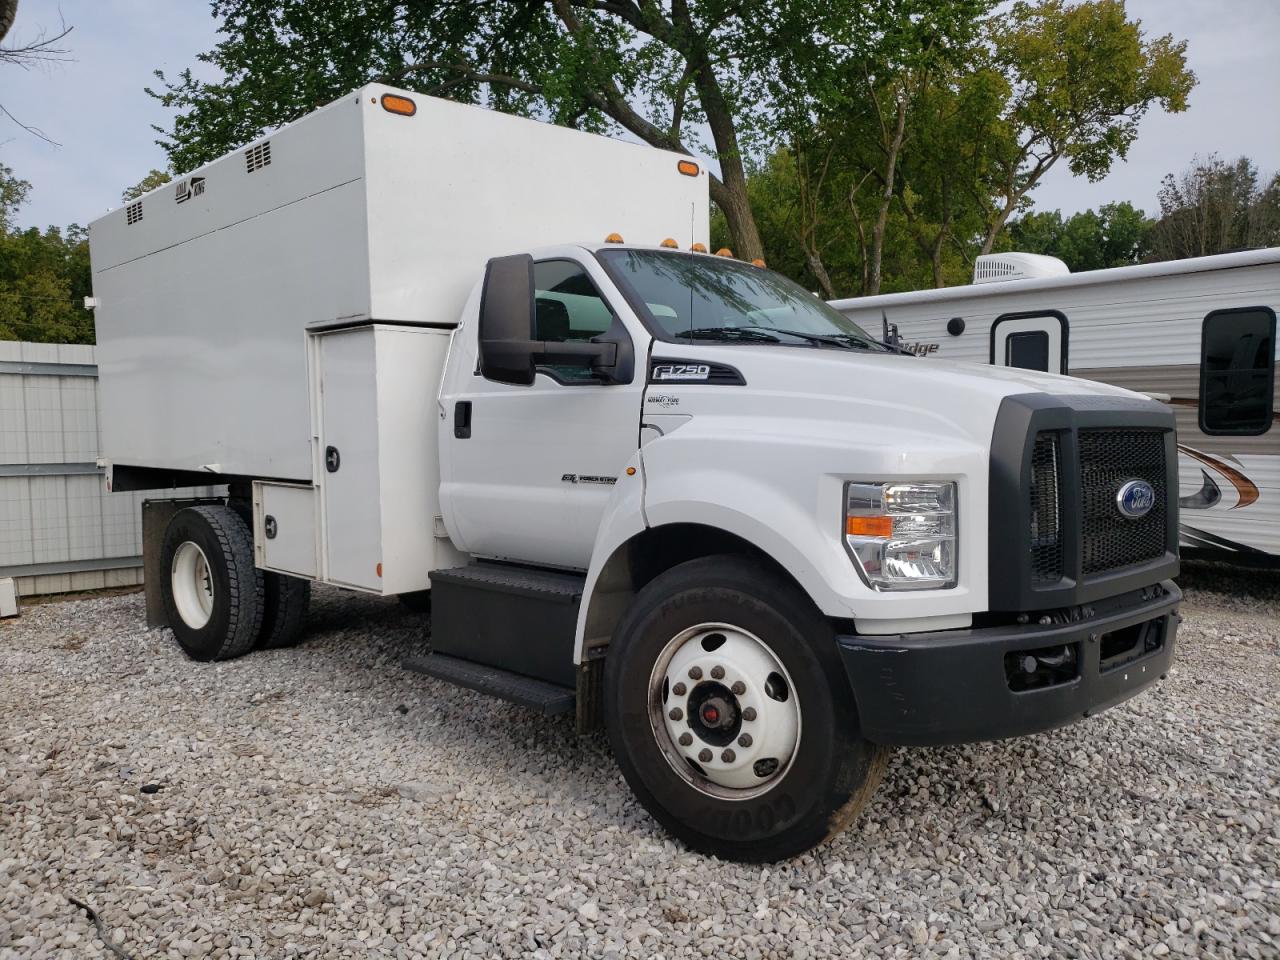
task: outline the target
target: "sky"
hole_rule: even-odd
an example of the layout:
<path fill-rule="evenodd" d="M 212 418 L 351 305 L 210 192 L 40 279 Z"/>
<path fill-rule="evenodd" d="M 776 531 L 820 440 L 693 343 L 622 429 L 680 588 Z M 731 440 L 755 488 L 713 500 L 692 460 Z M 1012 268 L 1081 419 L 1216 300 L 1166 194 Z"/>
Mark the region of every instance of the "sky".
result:
<path fill-rule="evenodd" d="M 7 46 L 31 40 L 42 30 L 56 32 L 63 20 L 74 29 L 65 42 L 73 59 L 25 71 L 6 65 L 0 71 L 0 102 L 23 122 L 39 127 L 58 147 L 44 142 L 0 117 L 0 162 L 33 184 L 30 199 L 17 218 L 23 227 L 86 223 L 119 204 L 121 192 L 167 162 L 150 125 L 168 126 L 170 115 L 142 90 L 155 83 L 152 70 L 176 73 L 217 42 L 207 0 L 21 0 Z M 1064 167 L 1054 168 L 1033 195 L 1037 209 L 1061 209 L 1066 214 L 1112 201 L 1128 200 L 1150 213 L 1157 212 L 1156 192 L 1163 174 L 1185 168 L 1195 155 L 1215 151 L 1228 160 L 1246 154 L 1270 173 L 1280 164 L 1280 0 L 1129 0 L 1127 8 L 1151 36 L 1169 33 L 1188 42 L 1188 60 L 1199 79 L 1187 112 L 1177 115 L 1148 113 L 1128 157 L 1097 183 L 1073 177 Z"/>

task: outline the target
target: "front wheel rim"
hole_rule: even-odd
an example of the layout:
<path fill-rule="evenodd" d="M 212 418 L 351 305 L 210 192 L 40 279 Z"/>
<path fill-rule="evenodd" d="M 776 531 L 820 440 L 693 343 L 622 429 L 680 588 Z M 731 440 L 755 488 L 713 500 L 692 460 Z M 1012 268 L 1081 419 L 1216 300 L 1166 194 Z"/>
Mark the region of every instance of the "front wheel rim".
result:
<path fill-rule="evenodd" d="M 212 614 L 215 593 L 210 566 L 202 548 L 194 542 L 186 541 L 179 545 L 174 555 L 171 571 L 172 592 L 177 612 L 185 624 L 192 629 L 200 629 L 208 623 Z"/>
<path fill-rule="evenodd" d="M 743 628 L 723 623 L 705 623 L 683 630 L 668 642 L 657 659 L 649 680 L 648 708 L 651 730 L 667 761 L 680 778 L 701 793 L 724 800 L 748 800 L 768 792 L 786 775 L 797 755 L 801 731 L 801 712 L 794 684 L 779 657 L 763 640 Z"/>

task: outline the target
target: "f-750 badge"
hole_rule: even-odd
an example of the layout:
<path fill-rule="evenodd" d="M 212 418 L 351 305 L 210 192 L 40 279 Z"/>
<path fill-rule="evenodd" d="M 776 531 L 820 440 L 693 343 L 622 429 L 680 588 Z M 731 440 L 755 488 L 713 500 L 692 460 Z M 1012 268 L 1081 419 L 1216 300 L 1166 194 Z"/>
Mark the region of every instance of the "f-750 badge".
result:
<path fill-rule="evenodd" d="M 653 366 L 651 378 L 655 381 L 704 381 L 710 378 L 711 367 L 707 364 L 662 364 Z"/>

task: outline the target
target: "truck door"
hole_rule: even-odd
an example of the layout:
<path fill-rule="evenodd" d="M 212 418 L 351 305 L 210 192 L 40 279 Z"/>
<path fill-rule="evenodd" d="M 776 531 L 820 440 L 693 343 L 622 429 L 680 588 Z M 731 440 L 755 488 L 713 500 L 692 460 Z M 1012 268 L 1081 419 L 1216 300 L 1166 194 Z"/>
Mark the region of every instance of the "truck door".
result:
<path fill-rule="evenodd" d="M 1036 312 L 1003 314 L 996 318 L 991 327 L 991 364 L 1063 374 L 1067 374 L 1067 361 L 1068 325 L 1065 315 L 1057 311 L 1040 311 Z"/>
<path fill-rule="evenodd" d="M 601 383 L 587 366 L 539 367 L 531 387 L 485 380 L 476 363 L 477 324 L 471 319 L 459 333 L 442 401 L 442 507 L 456 545 L 471 554 L 579 569 L 587 568 L 598 525 L 615 486 L 637 449 L 644 387 L 644 346 L 637 345 L 635 371 L 631 384 Z M 583 341 L 606 332 L 614 315 L 598 284 L 609 284 L 603 273 L 569 258 L 539 260 L 534 267 L 536 337 L 548 341 Z M 632 328 L 633 343 L 641 331 Z"/>

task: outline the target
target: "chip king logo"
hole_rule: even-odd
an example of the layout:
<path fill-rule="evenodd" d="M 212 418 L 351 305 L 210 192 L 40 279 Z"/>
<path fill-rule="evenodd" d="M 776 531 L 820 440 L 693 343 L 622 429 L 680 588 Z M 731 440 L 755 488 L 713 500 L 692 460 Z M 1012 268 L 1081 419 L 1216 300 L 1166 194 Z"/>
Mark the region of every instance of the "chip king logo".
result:
<path fill-rule="evenodd" d="M 652 377 L 653 381 L 705 381 L 710 378 L 711 369 L 710 364 L 684 363 L 664 363 L 653 366 Z"/>
<path fill-rule="evenodd" d="M 651 394 L 646 397 L 646 404 L 667 408 L 679 405 L 680 401 L 679 397 L 668 394 Z"/>
<path fill-rule="evenodd" d="M 571 473 L 567 473 L 561 476 L 562 482 L 577 484 L 593 484 L 614 485 L 617 481 L 617 477 L 604 476 L 598 475 L 580 475 Z"/>
<path fill-rule="evenodd" d="M 179 181 L 175 188 L 175 202 L 181 204 L 188 200 L 201 195 L 205 192 L 205 177 L 193 177 Z"/>

